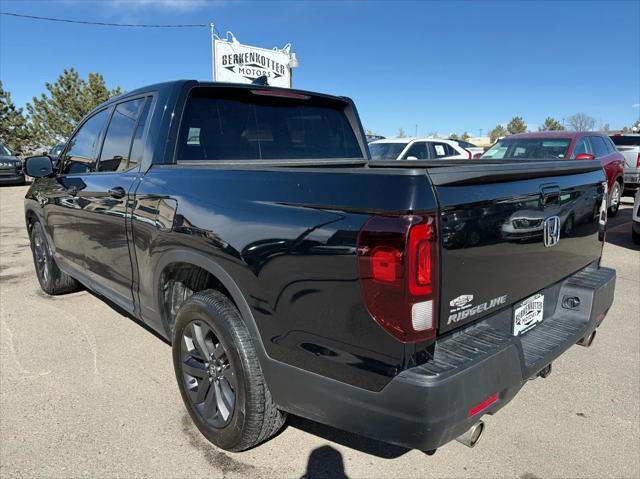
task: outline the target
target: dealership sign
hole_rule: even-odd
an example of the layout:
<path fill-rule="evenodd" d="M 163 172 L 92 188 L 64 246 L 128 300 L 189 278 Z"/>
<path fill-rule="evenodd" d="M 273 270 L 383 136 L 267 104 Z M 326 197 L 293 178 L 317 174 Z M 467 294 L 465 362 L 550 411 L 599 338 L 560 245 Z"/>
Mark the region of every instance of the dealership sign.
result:
<path fill-rule="evenodd" d="M 214 69 L 216 81 L 238 83 L 251 83 L 258 78 L 266 76 L 269 85 L 273 86 L 291 88 L 291 55 L 288 51 L 278 50 L 271 50 L 244 45 L 234 41 L 214 39 Z"/>

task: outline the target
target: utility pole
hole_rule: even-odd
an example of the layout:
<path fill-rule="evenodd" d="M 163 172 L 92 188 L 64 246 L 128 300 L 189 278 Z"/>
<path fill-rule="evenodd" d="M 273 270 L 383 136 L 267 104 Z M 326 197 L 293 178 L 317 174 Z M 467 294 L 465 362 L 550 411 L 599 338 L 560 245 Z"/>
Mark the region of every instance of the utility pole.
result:
<path fill-rule="evenodd" d="M 479 130 L 479 137 L 482 137 L 482 133 L 483 129 L 481 127 Z"/>
<path fill-rule="evenodd" d="M 416 124 L 415 126 L 414 137 L 415 137 L 419 136 L 417 135 L 418 129 L 418 125 Z"/>
<path fill-rule="evenodd" d="M 211 45 L 211 67 L 212 81 L 215 81 L 215 64 L 214 53 L 214 49 L 215 33 L 214 35 L 215 26 L 213 22 L 210 23 Z"/>

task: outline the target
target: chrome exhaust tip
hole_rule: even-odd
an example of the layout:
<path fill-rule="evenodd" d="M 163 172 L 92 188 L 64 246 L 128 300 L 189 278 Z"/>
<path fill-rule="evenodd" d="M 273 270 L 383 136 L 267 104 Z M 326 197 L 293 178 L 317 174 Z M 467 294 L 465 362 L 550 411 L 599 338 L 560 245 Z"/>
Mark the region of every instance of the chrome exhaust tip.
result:
<path fill-rule="evenodd" d="M 463 434 L 456 438 L 456 440 L 467 447 L 472 448 L 477 444 L 481 437 L 483 433 L 485 426 L 484 422 L 480 420 L 477 422 Z"/>
<path fill-rule="evenodd" d="M 592 333 L 579 340 L 577 343 L 578 345 L 586 347 L 590 347 L 594 341 L 594 340 L 596 336 L 596 332 L 595 329 Z"/>

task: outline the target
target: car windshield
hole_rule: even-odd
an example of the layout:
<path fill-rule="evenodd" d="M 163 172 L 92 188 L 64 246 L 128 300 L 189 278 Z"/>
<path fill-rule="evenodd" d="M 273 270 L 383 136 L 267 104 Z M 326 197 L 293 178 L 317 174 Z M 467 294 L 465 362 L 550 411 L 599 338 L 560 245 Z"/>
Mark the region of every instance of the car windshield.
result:
<path fill-rule="evenodd" d="M 531 138 L 504 138 L 496 143 L 486 152 L 482 155 L 481 159 L 499 159 L 508 158 L 531 159 L 563 159 L 567 157 L 567 153 L 571 140 L 567 139 Z"/>
<path fill-rule="evenodd" d="M 0 144 L 0 156 L 12 156 L 12 154 L 10 150 L 4 146 L 5 145 Z"/>
<path fill-rule="evenodd" d="M 400 154 L 406 146 L 406 143 L 375 143 L 369 144 L 369 148 L 372 160 L 396 160 Z"/>
<path fill-rule="evenodd" d="M 612 136 L 610 137 L 613 142 L 616 146 L 640 146 L 640 135 L 620 135 L 618 136 Z"/>

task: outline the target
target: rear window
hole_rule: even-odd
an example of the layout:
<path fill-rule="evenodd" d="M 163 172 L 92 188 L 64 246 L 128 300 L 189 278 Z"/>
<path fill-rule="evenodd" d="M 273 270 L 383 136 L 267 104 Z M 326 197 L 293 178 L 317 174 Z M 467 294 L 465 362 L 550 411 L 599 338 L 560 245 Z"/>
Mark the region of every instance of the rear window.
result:
<path fill-rule="evenodd" d="M 406 143 L 375 143 L 373 144 L 369 144 L 371 159 L 376 160 L 396 160 L 407 145 Z"/>
<path fill-rule="evenodd" d="M 628 136 L 622 135 L 618 136 L 610 136 L 610 138 L 616 146 L 640 146 L 640 135 L 636 136 L 626 135 Z"/>
<path fill-rule="evenodd" d="M 198 88 L 193 91 L 188 101 L 182 122 L 178 146 L 178 160 L 186 161 L 205 160 L 349 159 L 363 158 L 357 139 L 344 111 L 346 103 L 329 99 L 293 94 L 297 97 L 272 96 L 267 94 L 257 94 L 248 89 L 236 90 L 221 88 Z"/>
<path fill-rule="evenodd" d="M 488 151 L 483 154 L 481 158 L 486 159 L 499 159 L 508 158 L 531 159 L 562 159 L 566 158 L 571 139 L 554 139 L 542 138 L 538 139 L 532 138 L 504 138 L 492 146 Z"/>

